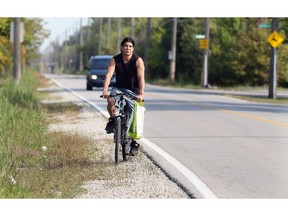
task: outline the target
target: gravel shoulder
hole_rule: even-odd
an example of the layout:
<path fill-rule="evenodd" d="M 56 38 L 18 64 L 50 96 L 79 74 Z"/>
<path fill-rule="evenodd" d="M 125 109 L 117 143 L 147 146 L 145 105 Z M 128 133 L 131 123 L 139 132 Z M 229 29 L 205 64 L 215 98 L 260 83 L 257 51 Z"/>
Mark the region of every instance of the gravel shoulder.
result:
<path fill-rule="evenodd" d="M 76 116 L 65 117 L 57 116 L 57 121 L 52 121 L 49 125 L 49 130 L 64 131 L 68 133 L 79 133 L 85 136 L 92 137 L 95 141 L 95 145 L 101 149 L 102 155 L 97 156 L 102 158 L 103 163 L 105 163 L 105 171 L 109 173 L 109 177 L 105 179 L 86 182 L 82 187 L 87 191 L 74 198 L 79 199 L 92 199 L 90 198 L 104 199 L 186 199 L 190 198 L 175 182 L 171 181 L 159 167 L 155 166 L 151 160 L 147 156 L 144 150 L 140 149 L 139 155 L 131 158 L 128 162 L 122 163 L 116 166 L 114 164 L 114 154 L 113 135 L 107 134 L 104 129 L 106 124 L 106 119 L 96 110 L 82 101 L 70 92 L 64 90 L 56 85 L 52 84 L 49 88 L 41 89 L 49 92 L 51 96 L 49 100 L 43 101 L 43 103 L 73 102 L 84 107 L 80 111 Z M 97 158 L 91 158 L 91 160 L 97 160 Z"/>

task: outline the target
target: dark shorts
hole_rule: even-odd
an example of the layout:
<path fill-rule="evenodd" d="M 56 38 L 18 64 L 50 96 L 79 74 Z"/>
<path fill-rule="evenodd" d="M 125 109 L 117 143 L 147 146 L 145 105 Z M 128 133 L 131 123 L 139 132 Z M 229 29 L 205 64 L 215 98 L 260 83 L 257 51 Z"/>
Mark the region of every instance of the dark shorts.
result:
<path fill-rule="evenodd" d="M 123 93 L 129 97 L 134 98 L 138 95 L 132 91 L 128 89 L 123 88 L 113 87 L 110 92 L 111 95 L 114 95 L 118 93 Z M 128 113 L 131 116 L 129 117 L 133 116 L 134 106 L 135 100 L 131 99 L 127 99 L 126 101 L 126 105 L 125 109 Z M 132 118 L 129 118 L 127 127 L 129 128 L 132 122 Z M 116 100 L 115 101 L 118 99 L 116 98 L 121 96 L 114 96 L 116 97 L 112 97 Z"/>

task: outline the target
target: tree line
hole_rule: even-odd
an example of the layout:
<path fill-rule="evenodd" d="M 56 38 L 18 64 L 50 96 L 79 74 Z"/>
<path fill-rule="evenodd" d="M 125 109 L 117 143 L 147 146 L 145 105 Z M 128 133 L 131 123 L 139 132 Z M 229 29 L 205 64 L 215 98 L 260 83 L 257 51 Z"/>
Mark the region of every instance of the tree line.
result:
<path fill-rule="evenodd" d="M 21 54 L 21 67 L 23 71 L 28 67 L 34 67 L 39 66 L 40 58 L 41 56 L 39 52 L 39 48 L 43 42 L 45 38 L 49 37 L 49 32 L 43 28 L 44 24 L 43 19 L 39 18 L 21 18 L 20 20 L 24 27 L 24 31 L 23 40 L 21 44 L 20 50 Z M 13 64 L 13 41 L 11 41 L 10 36 L 11 24 L 15 19 L 11 17 L 2 17 L 0 20 L 0 79 L 6 77 L 10 74 L 11 76 Z"/>
<path fill-rule="evenodd" d="M 169 79 L 169 63 L 168 54 L 171 49 L 171 41 L 173 28 L 173 18 L 96 18 L 90 18 L 87 25 L 79 24 L 72 33 L 63 35 L 62 40 L 58 38 L 52 42 L 42 55 L 42 60 L 45 64 L 45 67 L 51 63 L 55 64 L 55 70 L 68 73 L 74 73 L 82 71 L 90 56 L 106 54 L 114 55 L 120 51 L 119 43 L 126 36 L 134 37 L 136 44 L 135 53 L 143 57 L 146 67 L 146 79 Z M 266 40 L 271 33 L 271 28 L 260 28 L 258 24 L 271 24 L 271 18 L 241 18 L 209 18 L 209 45 L 208 82 L 213 86 L 235 86 L 239 85 L 256 86 L 268 85 L 269 79 L 270 51 L 271 47 Z M 203 58 L 203 51 L 199 46 L 199 40 L 196 35 L 204 35 L 204 18 L 186 18 L 177 18 L 176 63 L 175 81 L 181 83 L 199 85 L 201 81 Z M 278 47 L 277 72 L 277 78 L 278 86 L 288 87 L 288 48 L 285 42 Z M 288 18 L 279 18 L 279 33 L 285 38 L 288 33 Z M 26 42 L 30 55 L 38 55 L 31 47 L 32 43 L 32 35 Z M 4 62 L 9 60 L 2 59 L 0 54 L 0 67 L 2 68 Z M 2 28 L 1 20 L 0 31 L 2 37 Z M 42 27 L 40 35 L 44 36 Z M 39 42 L 43 41 L 45 37 L 41 37 Z M 2 50 L 2 42 L 0 50 Z"/>

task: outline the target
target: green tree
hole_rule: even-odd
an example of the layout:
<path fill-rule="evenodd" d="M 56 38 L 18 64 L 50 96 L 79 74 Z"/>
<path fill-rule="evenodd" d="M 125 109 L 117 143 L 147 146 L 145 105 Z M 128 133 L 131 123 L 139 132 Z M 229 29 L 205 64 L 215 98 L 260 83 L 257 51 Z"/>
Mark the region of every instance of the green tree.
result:
<path fill-rule="evenodd" d="M 270 46 L 267 42 L 267 38 L 271 33 L 271 29 L 261 29 L 258 27 L 259 21 L 265 23 L 271 23 L 271 19 L 267 18 L 209 18 L 210 35 L 209 46 L 210 50 L 209 54 L 208 81 L 211 84 L 217 86 L 235 86 L 239 85 L 256 86 L 267 85 L 269 81 Z M 178 18 L 176 68 L 176 81 L 182 83 L 190 83 L 200 85 L 202 72 L 203 58 L 203 50 L 199 48 L 199 39 L 194 38 L 198 34 L 204 34 L 204 18 Z M 66 51 L 75 53 L 75 49 L 78 49 L 76 53 L 78 53 L 82 50 L 87 61 L 90 56 L 100 54 L 109 54 L 113 55 L 119 52 L 117 49 L 117 18 L 111 18 L 110 33 L 110 43 L 107 44 L 108 18 L 103 18 L 101 38 L 99 34 L 100 30 L 100 18 L 92 18 L 89 26 L 84 27 L 84 43 L 83 47 L 79 47 L 79 33 L 65 41 Z M 150 74 L 146 74 L 148 79 L 155 79 L 159 78 L 164 79 L 168 78 L 169 70 L 169 64 L 168 53 L 171 48 L 172 24 L 172 18 L 151 18 L 151 26 L 150 43 L 146 65 Z M 144 58 L 145 51 L 147 18 L 135 18 L 135 34 L 136 47 L 135 52 Z M 280 45 L 278 49 L 278 81 L 280 86 L 288 86 L 288 67 L 287 60 L 288 48 L 284 45 Z M 121 18 L 121 31 L 120 40 L 124 37 L 131 35 L 131 18 Z M 279 18 L 280 33 L 285 37 L 288 33 L 288 18 Z M 60 46 L 56 49 L 62 53 L 65 45 Z M 100 39 L 101 41 L 101 49 L 98 54 L 98 47 Z M 61 56 L 55 54 L 51 56 Z"/>
<path fill-rule="evenodd" d="M 186 83 L 200 84 L 201 79 L 203 52 L 199 47 L 199 39 L 195 39 L 197 34 L 204 34 L 204 19 L 190 18 L 186 18 L 184 19 L 178 19 L 177 50 L 177 56 L 176 63 L 177 61 L 176 70 L 177 71 L 176 78 L 180 81 Z"/>
<path fill-rule="evenodd" d="M 24 41 L 22 42 L 21 49 L 22 67 L 27 64 L 28 66 L 34 61 L 38 60 L 39 56 L 39 47 L 43 42 L 45 38 L 50 35 L 43 29 L 43 20 L 39 18 L 21 18 L 21 20 L 24 24 Z M 11 70 L 13 61 L 12 63 L 13 47 L 10 41 L 10 23 L 13 22 L 13 18 L 0 18 L 0 77 L 8 75 Z"/>
<path fill-rule="evenodd" d="M 211 43 L 211 54 L 209 72 L 209 79 L 212 85 L 213 84 L 225 86 L 246 85 L 250 85 L 254 86 L 263 85 L 268 83 L 269 59 L 269 47 L 266 41 L 268 34 L 267 29 L 259 29 L 255 23 L 254 19 L 238 18 L 222 18 L 216 20 L 217 24 L 214 29 L 211 30 L 212 34 Z"/>
<path fill-rule="evenodd" d="M 11 44 L 9 40 L 10 34 L 10 23 L 8 18 L 0 18 L 0 78 L 6 75 L 7 71 L 10 69 L 12 62 L 12 57 L 11 52 L 12 54 L 12 48 Z"/>

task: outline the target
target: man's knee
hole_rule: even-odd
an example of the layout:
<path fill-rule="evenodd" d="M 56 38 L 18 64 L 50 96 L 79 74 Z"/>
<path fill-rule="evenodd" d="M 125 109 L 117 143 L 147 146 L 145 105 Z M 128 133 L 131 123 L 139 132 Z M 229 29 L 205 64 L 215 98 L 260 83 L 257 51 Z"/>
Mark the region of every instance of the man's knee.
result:
<path fill-rule="evenodd" d="M 113 114 L 115 111 L 115 100 L 112 98 L 108 98 L 107 101 L 107 109 L 110 115 L 114 115 Z"/>
<path fill-rule="evenodd" d="M 108 98 L 107 101 L 109 107 L 111 107 L 115 105 L 115 101 L 114 98 Z"/>

